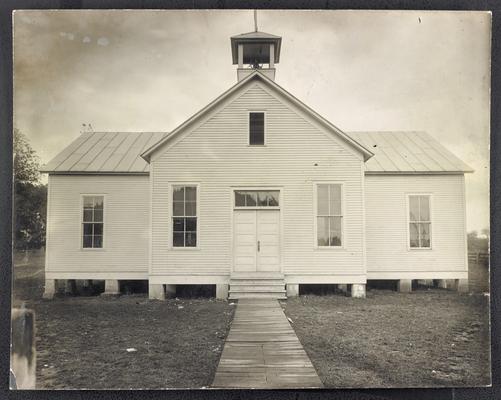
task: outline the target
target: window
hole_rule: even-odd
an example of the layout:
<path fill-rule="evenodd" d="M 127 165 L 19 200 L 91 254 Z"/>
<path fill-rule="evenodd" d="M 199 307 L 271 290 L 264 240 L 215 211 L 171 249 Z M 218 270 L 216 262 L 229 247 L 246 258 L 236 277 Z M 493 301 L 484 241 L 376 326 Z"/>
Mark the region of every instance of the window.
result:
<path fill-rule="evenodd" d="M 279 191 L 277 190 L 263 191 L 265 190 L 235 190 L 235 207 L 279 207 Z"/>
<path fill-rule="evenodd" d="M 409 242 L 410 248 L 431 248 L 431 224 L 430 201 L 430 195 L 409 195 Z"/>
<path fill-rule="evenodd" d="M 265 112 L 249 112 L 249 145 L 264 145 L 264 133 Z"/>
<path fill-rule="evenodd" d="M 197 247 L 197 186 L 173 185 L 172 188 L 173 195 L 172 202 L 173 211 L 172 224 L 173 228 L 172 247 Z"/>
<path fill-rule="evenodd" d="M 338 247 L 342 246 L 342 184 L 317 184 L 317 213 L 316 217 L 317 229 L 317 246 L 322 247 Z"/>
<path fill-rule="evenodd" d="M 83 196 L 83 211 L 82 230 L 83 234 L 82 237 L 83 239 L 82 248 L 103 248 L 104 210 L 104 196 Z"/>

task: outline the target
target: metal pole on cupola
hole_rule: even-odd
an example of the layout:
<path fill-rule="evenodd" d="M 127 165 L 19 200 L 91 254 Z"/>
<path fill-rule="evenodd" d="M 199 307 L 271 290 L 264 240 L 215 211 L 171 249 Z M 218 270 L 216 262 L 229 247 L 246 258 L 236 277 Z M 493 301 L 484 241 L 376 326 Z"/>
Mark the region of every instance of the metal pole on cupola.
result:
<path fill-rule="evenodd" d="M 257 70 L 270 79 L 275 80 L 275 64 L 279 62 L 281 42 L 281 37 L 263 32 L 258 31 L 258 25 L 257 10 L 255 9 L 253 13 L 254 19 L 254 31 L 234 36 L 231 37 L 232 59 L 234 64 L 238 64 L 237 73 L 238 82 L 253 73 Z"/>

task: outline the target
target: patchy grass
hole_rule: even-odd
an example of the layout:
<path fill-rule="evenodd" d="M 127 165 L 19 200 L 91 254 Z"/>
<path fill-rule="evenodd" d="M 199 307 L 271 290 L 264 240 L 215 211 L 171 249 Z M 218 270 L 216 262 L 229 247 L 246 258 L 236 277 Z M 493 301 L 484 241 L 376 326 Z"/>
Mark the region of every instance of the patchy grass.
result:
<path fill-rule="evenodd" d="M 96 297 L 64 297 L 46 301 L 41 299 L 43 291 L 43 255 L 31 256 L 28 262 L 19 262 L 14 269 L 14 304 L 18 306 L 22 304 L 35 310 L 37 343 L 37 389 L 120 389 L 198 388 L 211 385 L 214 376 L 233 315 L 235 307 L 226 302 L 213 299 L 171 299 L 164 301 L 150 301 L 143 295 L 129 295 L 116 298 Z"/>
<path fill-rule="evenodd" d="M 292 319 L 294 329 L 326 387 L 394 387 L 481 386 L 490 384 L 488 297 L 483 295 L 471 295 L 436 289 L 426 291 L 422 290 L 407 294 L 384 290 L 370 290 L 366 299 L 354 299 L 340 295 L 318 296 L 304 296 L 289 299 L 282 303 L 287 316 Z"/>

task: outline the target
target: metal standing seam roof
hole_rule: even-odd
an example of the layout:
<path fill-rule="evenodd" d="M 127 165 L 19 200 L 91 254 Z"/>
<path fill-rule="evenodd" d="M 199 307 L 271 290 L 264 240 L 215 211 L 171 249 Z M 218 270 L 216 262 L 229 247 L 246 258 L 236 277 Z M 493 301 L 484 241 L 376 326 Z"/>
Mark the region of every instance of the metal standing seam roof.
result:
<path fill-rule="evenodd" d="M 91 132 L 82 134 L 52 160 L 42 168 L 42 172 L 57 173 L 149 173 L 149 164 L 141 157 L 142 153 L 166 136 L 168 132 Z M 375 154 L 365 162 L 366 173 L 453 173 L 474 172 L 471 168 L 425 132 L 412 132 L 345 132 L 351 138 L 371 150 Z"/>
<path fill-rule="evenodd" d="M 457 157 L 427 133 L 422 131 L 394 131 L 390 132 L 345 132 L 352 138 L 372 151 L 375 155 L 365 162 L 365 172 L 370 173 L 460 173 L 473 172 L 473 169 Z"/>
<path fill-rule="evenodd" d="M 41 172 L 58 173 L 149 173 L 149 164 L 140 156 L 142 152 L 160 140 L 168 132 L 87 132 L 83 133 L 57 155 L 52 160 L 42 167 Z"/>

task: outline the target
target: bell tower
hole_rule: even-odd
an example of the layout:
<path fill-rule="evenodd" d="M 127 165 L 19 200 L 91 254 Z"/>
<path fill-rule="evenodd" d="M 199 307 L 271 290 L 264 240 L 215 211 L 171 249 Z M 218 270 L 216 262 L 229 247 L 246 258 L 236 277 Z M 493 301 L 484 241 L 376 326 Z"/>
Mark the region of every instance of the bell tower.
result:
<path fill-rule="evenodd" d="M 238 65 L 237 72 L 237 79 L 239 82 L 257 69 L 269 78 L 275 80 L 275 64 L 279 63 L 281 43 L 281 37 L 258 31 L 257 26 L 257 20 L 256 11 L 254 11 L 255 31 L 231 37 L 231 44 L 233 65 Z"/>

